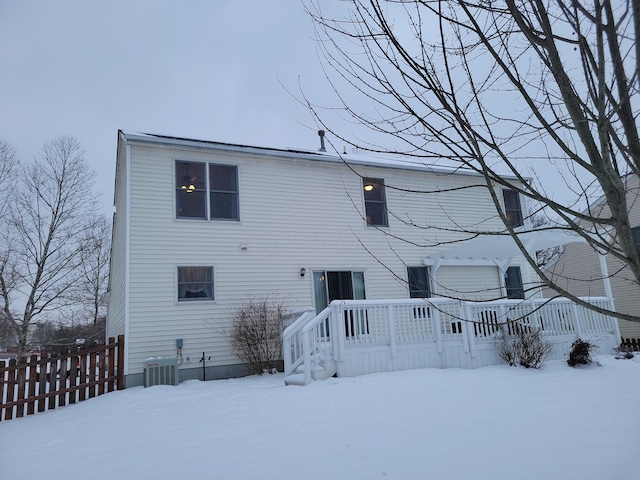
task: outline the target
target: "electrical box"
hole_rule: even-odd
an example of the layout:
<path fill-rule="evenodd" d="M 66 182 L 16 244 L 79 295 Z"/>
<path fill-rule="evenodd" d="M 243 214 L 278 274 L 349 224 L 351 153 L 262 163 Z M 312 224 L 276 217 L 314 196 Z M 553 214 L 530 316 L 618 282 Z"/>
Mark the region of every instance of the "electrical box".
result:
<path fill-rule="evenodd" d="M 182 348 L 183 346 L 183 339 L 176 339 L 176 348 Z"/>

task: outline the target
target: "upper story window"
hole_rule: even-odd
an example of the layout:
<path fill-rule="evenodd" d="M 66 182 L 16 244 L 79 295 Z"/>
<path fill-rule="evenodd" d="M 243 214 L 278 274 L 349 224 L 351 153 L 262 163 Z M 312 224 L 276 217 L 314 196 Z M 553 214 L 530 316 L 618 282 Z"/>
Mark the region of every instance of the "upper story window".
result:
<path fill-rule="evenodd" d="M 176 218 L 186 218 L 220 220 L 239 220 L 239 196 L 237 166 L 228 165 L 210 164 L 197 162 L 175 161 L 176 183 Z"/>
<path fill-rule="evenodd" d="M 384 179 L 363 178 L 363 185 L 365 206 L 365 210 L 367 225 L 376 226 L 388 226 L 388 223 Z"/>
<path fill-rule="evenodd" d="M 214 300 L 213 267 L 178 267 L 178 301 L 203 300 Z"/>
<path fill-rule="evenodd" d="M 426 298 L 431 297 L 429 281 L 428 268 L 424 266 L 419 266 L 417 267 L 407 267 L 407 273 L 410 298 Z"/>
<path fill-rule="evenodd" d="M 207 219 L 206 204 L 206 195 L 205 164 L 192 162 L 176 162 L 176 218 L 192 218 Z"/>
<path fill-rule="evenodd" d="M 514 228 L 523 225 L 523 217 L 518 191 L 507 189 L 503 189 L 503 195 L 505 210 L 505 216 L 506 216 L 508 225 Z"/>
<path fill-rule="evenodd" d="M 211 219 L 239 220 L 239 194 L 238 189 L 237 166 L 211 164 L 209 167 L 209 182 Z"/>
<path fill-rule="evenodd" d="M 524 299 L 524 287 L 522 281 L 521 272 L 520 267 L 516 266 L 511 266 L 506 269 L 505 275 L 505 285 L 507 297 L 509 299 Z"/>

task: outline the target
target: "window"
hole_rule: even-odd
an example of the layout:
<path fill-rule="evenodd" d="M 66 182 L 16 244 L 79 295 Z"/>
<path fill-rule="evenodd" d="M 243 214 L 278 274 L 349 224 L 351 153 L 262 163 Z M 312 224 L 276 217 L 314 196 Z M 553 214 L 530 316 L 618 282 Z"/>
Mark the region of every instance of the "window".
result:
<path fill-rule="evenodd" d="M 509 299 L 524 299 L 524 290 L 521 275 L 520 267 L 512 266 L 507 268 L 505 275 L 505 285 L 507 297 Z"/>
<path fill-rule="evenodd" d="M 214 300 L 213 273 L 213 267 L 178 267 L 178 301 L 210 300 Z"/>
<path fill-rule="evenodd" d="M 640 256 L 640 226 L 636 226 L 638 227 L 633 227 L 631 230 L 634 243 L 639 256 Z"/>
<path fill-rule="evenodd" d="M 183 162 L 176 162 L 176 218 L 189 218 L 206 219 L 206 196 L 205 163 Z"/>
<path fill-rule="evenodd" d="M 237 166 L 219 165 L 209 165 L 210 205 L 211 213 L 210 218 L 214 219 L 239 220 Z"/>
<path fill-rule="evenodd" d="M 314 293 L 317 313 L 321 312 L 332 300 L 361 300 L 366 298 L 365 275 L 363 271 L 313 271 Z M 354 338 L 369 334 L 369 324 L 366 309 L 348 309 L 344 311 L 345 333 L 347 337 Z M 329 336 L 329 321 L 320 326 L 320 336 Z"/>
<path fill-rule="evenodd" d="M 407 274 L 410 298 L 426 298 L 431 296 L 430 290 L 428 268 L 423 266 L 417 267 L 407 267 Z"/>
<path fill-rule="evenodd" d="M 387 210 L 386 205 L 385 189 L 384 180 L 380 179 L 367 178 L 363 178 L 363 184 L 365 207 L 366 220 L 368 225 L 375 226 L 388 226 Z"/>
<path fill-rule="evenodd" d="M 194 162 L 176 161 L 175 175 L 176 181 L 176 218 L 184 218 L 222 220 L 239 220 L 239 198 L 237 166 L 209 164 Z"/>
<path fill-rule="evenodd" d="M 508 225 L 514 228 L 523 225 L 523 217 L 518 192 L 514 190 L 504 189 L 503 191 L 503 195 L 505 210 L 505 216 L 506 216 Z"/>
<path fill-rule="evenodd" d="M 366 298 L 365 283 L 365 276 L 363 271 L 313 271 L 314 293 L 317 313 L 321 312 L 332 301 L 338 299 L 350 299 L 361 300 Z"/>

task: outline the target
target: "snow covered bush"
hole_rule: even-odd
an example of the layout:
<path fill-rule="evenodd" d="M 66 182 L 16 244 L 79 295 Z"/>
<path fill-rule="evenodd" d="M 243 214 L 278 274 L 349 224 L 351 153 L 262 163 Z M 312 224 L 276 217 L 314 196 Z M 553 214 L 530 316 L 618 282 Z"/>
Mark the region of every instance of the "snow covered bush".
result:
<path fill-rule="evenodd" d="M 515 343 L 511 337 L 506 333 L 503 325 L 494 335 L 494 344 L 499 357 L 506 363 L 511 366 L 517 365 L 517 357 Z"/>
<path fill-rule="evenodd" d="M 495 336 L 494 341 L 499 357 L 508 364 L 512 366 L 520 365 L 526 368 L 539 368 L 543 366 L 545 360 L 551 352 L 552 345 L 544 340 L 540 329 L 534 328 L 530 326 L 516 323 L 511 325 L 511 334 L 506 331 L 503 325 Z"/>
<path fill-rule="evenodd" d="M 581 364 L 585 365 L 590 364 L 595 362 L 591 357 L 592 354 L 597 347 L 597 345 L 591 343 L 578 338 L 578 339 L 573 342 L 571 350 L 567 362 L 569 366 L 574 367 L 577 365 Z"/>
<path fill-rule="evenodd" d="M 261 375 L 265 372 L 274 373 L 281 358 L 282 344 L 282 334 L 286 311 L 284 303 L 276 298 L 266 298 L 261 300 L 253 299 L 243 305 L 238 306 L 233 315 L 232 326 L 228 335 L 235 353 L 242 362 L 246 364 L 252 373 Z"/>

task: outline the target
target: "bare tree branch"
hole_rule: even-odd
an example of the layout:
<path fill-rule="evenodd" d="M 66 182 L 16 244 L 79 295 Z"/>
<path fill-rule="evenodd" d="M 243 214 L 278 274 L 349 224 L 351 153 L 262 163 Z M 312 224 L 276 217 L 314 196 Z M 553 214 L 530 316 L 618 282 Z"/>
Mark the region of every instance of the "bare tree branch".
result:
<path fill-rule="evenodd" d="M 0 259 L 0 300 L 3 314 L 15 332 L 18 339 L 18 357 L 23 356 L 34 319 L 43 314 L 58 310 L 74 302 L 74 289 L 82 277 L 82 255 L 88 248 L 89 239 L 85 227 L 95 215 L 95 204 L 97 196 L 93 191 L 94 175 L 83 155 L 79 141 L 73 137 L 63 136 L 45 144 L 38 158 L 21 168 L 19 181 L 8 200 L 7 215 L 2 217 L 1 231 L 7 246 Z"/>
<path fill-rule="evenodd" d="M 349 13 L 345 18 L 328 18 L 317 1 L 308 2 L 307 9 L 316 26 L 318 47 L 327 64 L 325 74 L 345 115 L 375 133 L 376 143 L 363 141 L 333 129 L 303 93 L 303 99 L 326 131 L 359 151 L 399 154 L 428 165 L 444 165 L 478 173 L 492 199 L 497 215 L 505 224 L 501 232 L 450 223 L 446 226 L 424 225 L 409 219 L 425 232 L 448 229 L 469 236 L 509 232 L 542 284 L 590 309 L 588 305 L 570 293 L 539 268 L 536 256 L 529 254 L 508 222 L 496 187 L 512 188 L 528 201 L 537 203 L 546 217 L 583 237 L 592 247 L 620 261 L 640 290 L 640 259 L 633 239 L 626 196 L 628 175 L 640 175 L 640 141 L 637 127 L 640 64 L 637 57 L 640 16 L 637 0 L 622 2 L 602 0 L 564 2 L 549 0 L 409 0 L 403 1 L 355 0 L 348 3 Z M 566 202 L 556 201 L 540 180 L 540 171 L 555 168 L 574 197 Z M 354 105 L 353 98 L 365 98 L 373 107 L 368 111 Z M 619 317 L 640 322 L 640 316 L 609 312 Z"/>

